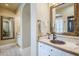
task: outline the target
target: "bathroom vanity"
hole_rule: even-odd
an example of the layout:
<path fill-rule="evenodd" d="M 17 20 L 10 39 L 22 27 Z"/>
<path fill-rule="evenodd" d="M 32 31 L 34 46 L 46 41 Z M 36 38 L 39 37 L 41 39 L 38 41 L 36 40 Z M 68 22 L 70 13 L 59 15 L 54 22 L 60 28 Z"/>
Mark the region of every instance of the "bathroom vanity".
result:
<path fill-rule="evenodd" d="M 63 51 L 54 47 L 44 43 L 40 42 L 38 44 L 38 56 L 73 56 L 73 54 Z"/>
<path fill-rule="evenodd" d="M 61 40 L 61 39 L 66 43 L 64 44 L 59 44 L 51 43 L 49 38 L 48 40 L 46 37 L 41 37 L 38 41 L 38 56 L 76 56 L 74 55 L 78 56 L 79 54 L 79 45 L 76 45 L 79 40 L 77 41 L 77 37 L 75 37 L 76 40 L 74 42 L 72 38 L 70 39 L 70 37 L 64 36 L 61 37 L 61 36 L 57 38 L 57 40 Z M 69 41 L 68 40 L 68 39 L 72 40 L 71 42 Z M 67 39 L 67 40 L 66 41 L 66 39 Z"/>
<path fill-rule="evenodd" d="M 55 39 L 54 38 L 52 39 L 48 39 L 48 37 L 44 36 L 43 37 L 39 37 L 38 44 L 38 56 L 79 56 L 79 16 L 78 18 L 79 14 L 79 4 L 67 3 L 63 3 L 65 4 L 61 4 L 54 6 L 56 5 L 50 6 L 50 32 L 48 33 L 55 34 L 56 34 L 56 39 L 54 40 L 58 40 L 56 44 L 55 42 L 57 41 L 52 41 L 52 42 L 50 41 Z M 66 42 L 63 44 L 58 44 L 58 42 Z"/>

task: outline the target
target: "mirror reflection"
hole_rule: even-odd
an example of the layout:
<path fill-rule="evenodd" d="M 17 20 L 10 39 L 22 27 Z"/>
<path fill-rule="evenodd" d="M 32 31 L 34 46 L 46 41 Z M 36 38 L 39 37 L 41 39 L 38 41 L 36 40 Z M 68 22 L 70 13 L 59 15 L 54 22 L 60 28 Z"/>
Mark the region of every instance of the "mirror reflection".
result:
<path fill-rule="evenodd" d="M 12 26 L 14 26 L 13 22 L 14 24 L 13 19 L 12 17 L 3 17 L 2 15 L 2 39 L 9 39 L 10 37 L 10 39 L 14 37 L 14 31 L 13 33 L 14 29 L 13 31 L 14 27 Z"/>
<path fill-rule="evenodd" d="M 52 15 L 51 13 L 51 19 L 53 20 L 50 20 L 51 26 L 50 24 L 51 32 L 51 34 L 53 30 L 53 33 L 64 35 L 78 36 L 79 36 L 79 34 L 76 33 L 75 27 L 76 25 L 75 26 L 76 21 L 75 20 L 75 16 L 76 16 L 74 11 L 75 11 L 74 7 L 74 3 L 62 3 L 64 4 L 59 4 L 53 7 L 50 8 L 52 8 L 51 11 Z"/>
<path fill-rule="evenodd" d="M 72 32 L 74 32 L 74 4 L 65 4 L 61 5 L 57 7 L 56 8 L 55 22 L 55 32 L 58 33 Z"/>

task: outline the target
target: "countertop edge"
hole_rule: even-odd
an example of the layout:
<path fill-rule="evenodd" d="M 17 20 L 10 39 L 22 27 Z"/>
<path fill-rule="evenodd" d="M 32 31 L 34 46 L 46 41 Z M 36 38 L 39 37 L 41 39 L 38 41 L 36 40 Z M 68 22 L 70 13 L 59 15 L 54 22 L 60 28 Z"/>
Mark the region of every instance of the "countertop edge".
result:
<path fill-rule="evenodd" d="M 72 51 L 67 50 L 56 46 L 49 44 L 49 43 L 38 40 L 38 42 L 40 42 L 48 45 L 53 46 L 53 47 L 66 52 L 73 54 L 75 56 L 79 56 L 79 54 Z"/>

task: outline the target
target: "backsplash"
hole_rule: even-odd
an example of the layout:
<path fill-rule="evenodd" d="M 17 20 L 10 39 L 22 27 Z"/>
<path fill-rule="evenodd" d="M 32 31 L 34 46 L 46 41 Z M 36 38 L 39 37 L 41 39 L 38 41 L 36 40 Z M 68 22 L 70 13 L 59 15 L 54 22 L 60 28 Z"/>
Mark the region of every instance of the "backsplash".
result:
<path fill-rule="evenodd" d="M 69 42 L 78 43 L 79 43 L 79 37 L 70 36 L 62 35 L 57 35 L 57 39 L 60 40 L 64 40 Z"/>

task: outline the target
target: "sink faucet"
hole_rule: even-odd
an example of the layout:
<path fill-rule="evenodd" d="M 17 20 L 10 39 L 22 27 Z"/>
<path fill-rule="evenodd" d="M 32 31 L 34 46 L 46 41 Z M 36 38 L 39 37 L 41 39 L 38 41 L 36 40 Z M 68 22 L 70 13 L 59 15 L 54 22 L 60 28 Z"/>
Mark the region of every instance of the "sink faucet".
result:
<path fill-rule="evenodd" d="M 49 39 L 50 39 L 50 35 L 52 34 L 48 33 L 47 32 L 48 38 Z"/>
<path fill-rule="evenodd" d="M 56 34 L 54 32 L 53 34 L 53 40 L 57 39 L 56 38 Z"/>
<path fill-rule="evenodd" d="M 52 37 L 53 40 L 57 39 L 56 38 L 56 34 L 54 33 L 53 32 Z M 47 33 L 48 37 L 48 39 L 52 39 L 50 38 L 51 34 L 50 33 Z"/>

